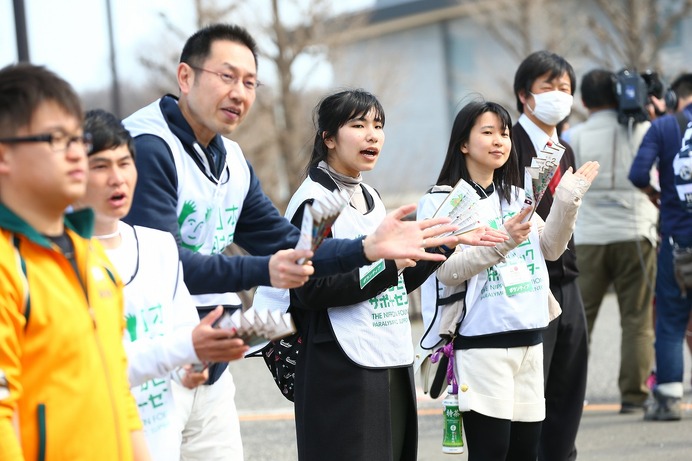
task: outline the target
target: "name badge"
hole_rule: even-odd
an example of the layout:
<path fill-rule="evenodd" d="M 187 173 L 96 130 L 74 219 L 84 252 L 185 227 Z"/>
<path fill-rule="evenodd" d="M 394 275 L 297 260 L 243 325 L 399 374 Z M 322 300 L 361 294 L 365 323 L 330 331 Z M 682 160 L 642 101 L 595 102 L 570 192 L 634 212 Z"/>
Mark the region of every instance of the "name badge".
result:
<path fill-rule="evenodd" d="M 384 259 L 381 259 L 368 266 L 359 267 L 360 288 L 363 288 L 369 283 L 379 274 L 385 270 L 385 263 Z"/>
<path fill-rule="evenodd" d="M 513 296 L 521 293 L 530 292 L 533 290 L 531 283 L 531 274 L 522 258 L 515 256 L 508 256 L 504 262 L 495 266 L 506 292 L 507 296 Z"/>

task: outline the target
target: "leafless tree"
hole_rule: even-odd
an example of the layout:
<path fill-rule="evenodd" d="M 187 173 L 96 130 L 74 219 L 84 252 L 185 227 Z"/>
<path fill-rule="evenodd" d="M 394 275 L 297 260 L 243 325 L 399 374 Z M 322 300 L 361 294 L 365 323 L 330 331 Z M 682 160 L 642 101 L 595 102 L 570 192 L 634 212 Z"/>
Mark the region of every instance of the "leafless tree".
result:
<path fill-rule="evenodd" d="M 139 60 L 143 67 L 149 70 L 149 83 L 158 93 L 177 92 L 177 85 L 175 69 L 179 59 L 182 45 L 191 32 L 178 26 L 166 11 L 159 11 L 158 15 L 163 25 L 162 29 L 164 33 L 158 38 L 158 44 L 141 53 Z M 194 27 L 198 29 L 208 24 L 221 21 L 239 8 L 236 3 L 225 3 L 222 7 L 217 0 L 192 0 Z"/>
<path fill-rule="evenodd" d="M 537 48 L 544 48 L 567 56 L 573 54 L 607 68 L 627 66 L 640 69 L 660 67 L 661 49 L 679 32 L 682 21 L 692 13 L 692 0 L 565 0 L 557 2 L 553 0 L 496 0 L 469 2 L 475 6 L 479 20 L 492 32 L 492 36 L 516 57 L 521 58 Z"/>
<path fill-rule="evenodd" d="M 587 25 L 594 36 L 593 41 L 584 44 L 582 50 L 597 62 L 607 67 L 611 66 L 614 61 L 626 66 L 639 69 L 652 68 L 659 68 L 662 49 L 674 36 L 682 21 L 692 13 L 692 0 L 589 0 L 600 14 L 589 16 Z"/>
<path fill-rule="evenodd" d="M 467 15 L 487 32 L 487 37 L 499 44 L 510 60 L 515 61 L 514 65 L 505 63 L 502 67 L 506 69 L 513 69 L 529 54 L 538 50 L 548 50 L 564 56 L 575 55 L 578 51 L 574 44 L 578 42 L 578 34 L 583 32 L 569 24 L 578 14 L 579 2 L 571 0 L 556 1 L 552 0 L 473 0 L 461 3 L 467 6 Z M 486 74 L 494 77 L 482 82 L 475 82 L 474 86 L 483 92 L 490 94 L 497 93 L 497 87 L 505 90 L 495 98 L 509 109 L 515 107 L 513 89 L 513 71 L 493 72 L 491 68 L 497 68 L 497 62 L 492 60 L 485 63 L 489 68 Z"/>
<path fill-rule="evenodd" d="M 323 24 L 332 13 L 333 0 L 311 0 L 307 2 L 298 0 L 269 0 L 270 12 L 269 18 L 260 25 L 262 39 L 261 56 L 269 63 L 276 78 L 276 83 L 271 90 L 259 96 L 254 112 L 255 122 L 245 124 L 238 131 L 238 141 L 245 146 L 254 144 L 253 157 L 258 175 L 266 186 L 266 191 L 281 210 L 300 184 L 307 157 L 307 152 L 312 126 L 309 116 L 315 97 L 306 87 L 306 80 L 296 79 L 296 64 L 299 59 L 307 57 L 316 62 L 324 53 L 323 47 L 316 45 Z M 283 13 L 290 9 L 299 20 L 291 24 L 287 23 Z"/>
<path fill-rule="evenodd" d="M 575 68 L 595 65 L 614 70 L 624 67 L 631 67 L 642 70 L 649 68 L 660 69 L 663 48 L 680 32 L 681 23 L 692 14 L 692 0 L 472 0 L 461 2 L 470 6 L 474 21 L 480 22 L 494 40 L 510 55 L 520 60 L 536 49 L 546 49 L 568 57 Z M 500 87 L 511 88 L 510 76 L 497 76 Z M 573 118 L 578 119 L 585 116 L 576 109 Z"/>
<path fill-rule="evenodd" d="M 474 7 L 476 16 L 491 33 L 493 38 L 499 42 L 516 57 L 521 58 L 540 47 L 566 55 L 576 50 L 602 66 L 624 65 L 640 68 L 659 65 L 660 51 L 678 33 L 681 22 L 692 13 L 692 0 L 536 0 L 476 0 L 466 3 Z"/>
<path fill-rule="evenodd" d="M 568 23 L 574 2 L 569 1 L 539 0 L 475 0 L 470 2 L 465 2 L 469 8 L 469 13 L 489 32 L 489 36 L 496 40 L 518 60 L 522 59 L 532 52 L 541 49 L 547 49 L 559 53 L 567 53 L 574 37 Z"/>
<path fill-rule="evenodd" d="M 312 130 L 310 111 L 318 96 L 306 88 L 306 80 L 296 78 L 297 61 L 301 61 L 303 75 L 311 73 L 305 70 L 305 62 L 318 63 L 325 55 L 326 47 L 319 44 L 324 25 L 332 14 L 333 0 L 271 0 L 255 1 L 250 5 L 243 1 L 194 0 L 194 23 L 198 28 L 210 23 L 229 20 L 243 25 L 254 34 L 259 43 L 260 65 L 260 80 L 273 75 L 272 83 L 258 89 L 256 102 L 246 122 L 233 133 L 233 139 L 241 144 L 246 155 L 251 162 L 267 193 L 281 210 L 301 182 Z M 151 80 L 157 83 L 158 92 L 176 92 L 175 66 L 179 57 L 179 50 L 189 32 L 177 26 L 165 12 L 159 14 L 166 31 L 164 39 L 171 53 L 159 53 L 155 58 L 150 51 L 140 61 L 150 70 Z M 289 23 L 286 17 L 290 10 L 292 19 Z M 176 42 L 182 44 L 176 48 L 169 44 Z M 263 16 L 258 13 L 269 10 L 269 14 Z"/>

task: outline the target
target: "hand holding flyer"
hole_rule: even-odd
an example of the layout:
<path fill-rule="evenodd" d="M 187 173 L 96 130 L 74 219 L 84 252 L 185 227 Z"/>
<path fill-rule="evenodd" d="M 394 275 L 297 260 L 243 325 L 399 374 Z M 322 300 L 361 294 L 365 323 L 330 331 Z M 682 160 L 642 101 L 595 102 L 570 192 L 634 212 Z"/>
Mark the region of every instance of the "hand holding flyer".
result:
<path fill-rule="evenodd" d="M 301 227 L 300 237 L 295 249 L 307 249 L 314 252 L 320 245 L 330 232 L 333 224 L 341 212 L 348 203 L 349 199 L 347 192 L 343 190 L 335 191 L 323 201 L 321 202 L 316 201 L 305 206 Z M 297 262 L 303 265 L 306 261 L 302 259 Z"/>
<path fill-rule="evenodd" d="M 443 202 L 438 208 L 433 216 L 434 217 L 448 216 L 452 220 L 450 224 L 460 227 L 456 232 L 442 234 L 439 236 L 454 235 L 459 235 L 473 230 L 481 226 L 477 208 L 476 205 L 480 199 L 472 186 L 462 178 L 458 182 L 445 198 Z"/>
<path fill-rule="evenodd" d="M 525 168 L 525 193 L 527 201 L 531 201 L 526 206 L 533 206 L 535 210 L 543 196 L 548 186 L 558 170 L 560 161 L 565 150 L 565 147 L 558 143 L 549 140 L 544 147 L 532 161 L 531 166 Z"/>
<path fill-rule="evenodd" d="M 247 345 L 252 346 L 263 344 L 267 341 L 276 341 L 292 334 L 297 331 L 290 313 L 284 313 L 278 310 L 256 311 L 252 306 L 243 312 L 239 309 L 230 314 L 226 313 L 214 324 L 216 328 L 235 329 L 237 336 L 242 339 Z"/>

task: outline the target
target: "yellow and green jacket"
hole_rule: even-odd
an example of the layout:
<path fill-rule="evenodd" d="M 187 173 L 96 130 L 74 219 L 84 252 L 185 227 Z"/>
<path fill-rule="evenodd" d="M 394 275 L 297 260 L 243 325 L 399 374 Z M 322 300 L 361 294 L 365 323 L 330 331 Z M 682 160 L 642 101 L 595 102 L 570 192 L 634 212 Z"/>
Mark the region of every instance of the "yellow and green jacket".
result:
<path fill-rule="evenodd" d="M 76 272 L 67 256 L 53 243 L 4 206 L 0 204 L 0 460 L 132 460 L 130 433 L 141 428 L 136 406 L 129 389 L 126 358 L 122 342 L 124 323 L 122 284 L 100 244 L 90 238 L 93 227 L 93 213 L 89 209 L 65 217 L 66 231 L 73 243 Z"/>

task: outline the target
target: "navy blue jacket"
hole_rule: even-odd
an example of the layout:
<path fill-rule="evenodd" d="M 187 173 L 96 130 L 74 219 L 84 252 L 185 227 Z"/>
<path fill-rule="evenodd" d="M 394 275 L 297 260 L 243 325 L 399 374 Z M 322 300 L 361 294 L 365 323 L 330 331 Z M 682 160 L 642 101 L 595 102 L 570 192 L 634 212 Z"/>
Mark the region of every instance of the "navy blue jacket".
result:
<path fill-rule="evenodd" d="M 135 159 L 139 177 L 131 211 L 124 220 L 128 223 L 146 226 L 170 232 L 176 239 L 184 269 L 185 283 L 192 294 L 235 292 L 263 285 L 270 285 L 268 264 L 271 255 L 280 250 L 294 248 L 299 238 L 299 230 L 283 217 L 262 190 L 259 181 L 250 165 L 250 185 L 235 231 L 234 242 L 252 256 L 229 256 L 222 254 L 211 255 L 196 253 L 181 246 L 176 209 L 177 200 L 177 174 L 170 148 L 161 138 L 153 135 L 141 135 L 135 138 L 136 155 Z M 361 240 L 327 239 L 316 252 L 313 259 L 316 276 L 325 276 L 349 271 L 368 263 L 363 254 Z M 171 131 L 180 139 L 188 152 L 193 152 L 194 133 L 180 111 L 174 96 L 168 95 L 161 99 L 160 106 Z M 224 164 L 226 154 L 221 138 L 217 135 L 205 150 L 211 165 L 217 165 L 216 171 L 222 170 L 219 166 Z M 200 167 L 200 174 L 205 174 L 204 169 Z"/>
<path fill-rule="evenodd" d="M 663 238 L 678 237 L 688 240 L 692 234 L 692 214 L 685 211 L 680 203 L 674 183 L 674 174 L 672 164 L 674 158 L 681 148 L 682 135 L 676 115 L 669 114 L 654 120 L 641 143 L 629 173 L 629 179 L 636 187 L 644 188 L 650 185 L 650 171 L 653 165 L 658 162 L 659 181 L 661 189 L 660 204 L 660 232 Z M 684 110 L 688 120 L 692 120 L 692 104 L 688 104 Z"/>

